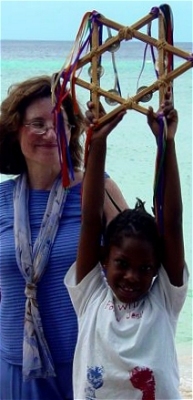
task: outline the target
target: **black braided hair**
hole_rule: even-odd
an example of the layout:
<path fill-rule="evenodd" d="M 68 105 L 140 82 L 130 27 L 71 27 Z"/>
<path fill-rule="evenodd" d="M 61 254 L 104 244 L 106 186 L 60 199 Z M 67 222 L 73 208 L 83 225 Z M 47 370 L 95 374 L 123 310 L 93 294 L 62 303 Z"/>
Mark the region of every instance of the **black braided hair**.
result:
<path fill-rule="evenodd" d="M 146 211 L 144 204 L 146 204 L 137 198 L 137 201 L 134 209 L 127 209 L 118 214 L 108 225 L 104 234 L 104 246 L 106 250 L 107 255 L 112 245 L 119 246 L 121 243 L 124 237 L 133 237 L 148 241 L 153 247 L 155 251 L 156 256 L 160 259 L 160 240 L 158 232 L 158 228 L 154 217 Z"/>

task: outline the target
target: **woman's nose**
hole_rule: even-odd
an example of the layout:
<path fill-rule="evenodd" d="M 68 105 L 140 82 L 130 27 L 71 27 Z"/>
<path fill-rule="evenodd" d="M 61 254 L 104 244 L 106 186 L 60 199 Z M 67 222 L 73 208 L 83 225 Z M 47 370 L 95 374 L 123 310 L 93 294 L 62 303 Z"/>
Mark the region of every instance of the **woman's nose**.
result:
<path fill-rule="evenodd" d="M 51 127 L 46 127 L 45 131 L 43 135 L 47 138 L 53 137 L 54 136 L 55 138 L 56 134 L 56 131 L 54 126 L 49 126 Z"/>

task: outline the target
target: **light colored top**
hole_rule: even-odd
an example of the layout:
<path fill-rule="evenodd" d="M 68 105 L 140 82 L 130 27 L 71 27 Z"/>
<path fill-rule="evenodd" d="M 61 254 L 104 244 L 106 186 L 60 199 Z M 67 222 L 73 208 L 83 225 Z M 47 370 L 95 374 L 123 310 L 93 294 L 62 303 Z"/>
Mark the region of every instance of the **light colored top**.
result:
<path fill-rule="evenodd" d="M 73 264 L 65 277 L 64 282 L 67 287 L 78 317 L 79 329 L 79 335 L 75 353 L 73 377 L 75 400 L 91 400 L 95 399 L 112 400 L 117 399 L 126 400 L 130 399 L 135 400 L 176 400 L 181 398 L 178 390 L 179 382 L 177 359 L 174 339 L 178 317 L 184 303 L 187 291 L 188 271 L 184 269 L 184 285 L 180 287 L 175 287 L 171 285 L 165 271 L 162 266 L 147 295 L 137 302 L 132 304 L 125 304 L 116 299 L 104 276 L 100 265 L 97 265 L 77 286 L 75 280 L 75 264 Z"/>

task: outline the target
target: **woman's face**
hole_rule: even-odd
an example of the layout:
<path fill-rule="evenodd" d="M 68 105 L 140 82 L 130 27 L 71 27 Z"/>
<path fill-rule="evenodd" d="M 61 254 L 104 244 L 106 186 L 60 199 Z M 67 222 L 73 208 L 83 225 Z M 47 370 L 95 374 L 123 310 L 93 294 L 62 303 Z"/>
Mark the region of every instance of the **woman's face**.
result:
<path fill-rule="evenodd" d="M 24 117 L 23 124 L 19 131 L 19 138 L 21 149 L 26 161 L 28 168 L 29 169 L 39 165 L 42 169 L 45 166 L 54 168 L 60 170 L 60 165 L 56 133 L 54 128 L 54 124 L 53 105 L 50 97 L 46 97 L 35 100 L 26 109 Z M 68 127 L 68 120 L 65 111 L 63 111 L 63 115 L 65 123 L 67 137 L 68 143 L 70 139 L 70 130 Z"/>

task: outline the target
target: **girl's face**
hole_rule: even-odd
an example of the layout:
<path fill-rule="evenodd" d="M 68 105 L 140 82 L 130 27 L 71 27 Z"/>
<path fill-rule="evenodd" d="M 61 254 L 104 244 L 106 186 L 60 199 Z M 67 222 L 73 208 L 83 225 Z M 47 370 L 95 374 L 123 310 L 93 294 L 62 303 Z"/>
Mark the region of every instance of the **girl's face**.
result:
<path fill-rule="evenodd" d="M 113 246 L 111 248 L 105 264 L 106 272 L 106 277 L 109 285 L 119 300 L 125 303 L 129 303 L 137 301 L 144 295 L 145 295 L 151 286 L 153 277 L 157 274 L 158 266 L 158 262 L 152 245 L 147 241 L 137 238 L 129 237 L 125 237 L 119 247 Z"/>
<path fill-rule="evenodd" d="M 52 167 L 60 170 L 60 165 L 57 142 L 57 138 L 56 133 L 54 127 L 54 123 L 53 106 L 50 97 L 47 97 L 34 100 L 27 108 L 24 116 L 23 125 L 20 129 L 19 134 L 19 139 L 22 152 L 26 160 L 29 169 L 38 166 L 43 167 L 52 166 Z M 67 137 L 68 143 L 70 139 L 70 131 L 68 123 L 68 119 L 64 110 L 63 115 L 66 126 L 66 131 Z"/>

